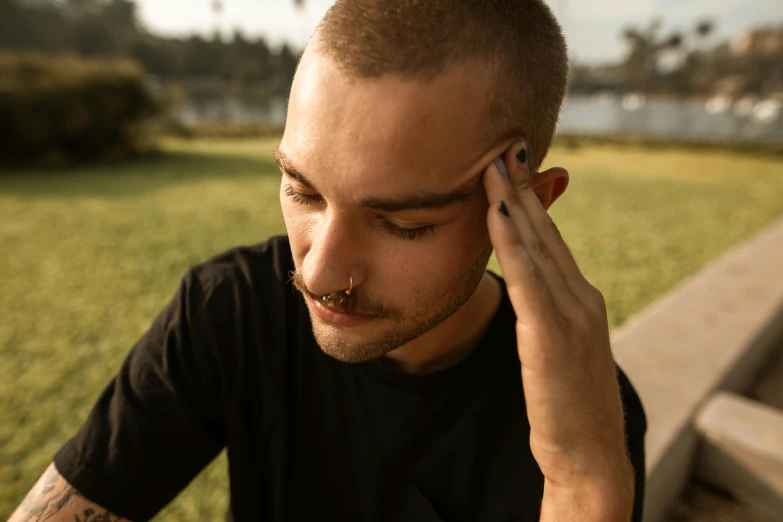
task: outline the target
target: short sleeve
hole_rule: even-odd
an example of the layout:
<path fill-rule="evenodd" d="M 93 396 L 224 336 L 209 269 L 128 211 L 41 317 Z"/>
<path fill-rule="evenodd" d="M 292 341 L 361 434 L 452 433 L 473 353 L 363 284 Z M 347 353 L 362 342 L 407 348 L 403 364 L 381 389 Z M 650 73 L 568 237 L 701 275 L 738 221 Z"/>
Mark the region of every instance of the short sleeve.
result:
<path fill-rule="evenodd" d="M 625 414 L 625 422 L 629 456 L 635 472 L 635 495 L 632 522 L 642 522 L 644 504 L 646 480 L 645 437 L 647 429 L 647 421 L 645 412 L 639 396 L 625 373 L 618 367 L 618 377 Z"/>
<path fill-rule="evenodd" d="M 221 398 L 220 362 L 207 338 L 199 331 L 205 321 L 205 297 L 195 273 L 191 271 L 183 278 L 176 294 L 155 319 L 149 329 L 133 347 L 118 371 L 100 395 L 81 430 L 57 452 L 53 460 L 59 473 L 74 487 L 91 500 L 121 516 L 135 521 L 148 520 L 173 499 L 225 446 Z"/>

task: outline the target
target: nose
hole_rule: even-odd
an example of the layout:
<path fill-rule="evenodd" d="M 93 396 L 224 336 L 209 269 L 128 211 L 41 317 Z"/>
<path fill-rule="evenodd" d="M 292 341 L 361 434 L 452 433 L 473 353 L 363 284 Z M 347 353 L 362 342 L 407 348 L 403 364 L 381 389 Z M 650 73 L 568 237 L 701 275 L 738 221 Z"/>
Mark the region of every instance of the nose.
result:
<path fill-rule="evenodd" d="M 304 282 L 310 292 L 317 295 L 324 295 L 349 289 L 351 285 L 355 288 L 361 283 L 364 277 L 364 271 L 363 264 L 360 260 L 361 252 L 360 246 L 361 240 L 349 221 L 343 216 L 326 213 L 318 224 L 313 227 L 310 248 L 303 260 L 301 271 Z"/>

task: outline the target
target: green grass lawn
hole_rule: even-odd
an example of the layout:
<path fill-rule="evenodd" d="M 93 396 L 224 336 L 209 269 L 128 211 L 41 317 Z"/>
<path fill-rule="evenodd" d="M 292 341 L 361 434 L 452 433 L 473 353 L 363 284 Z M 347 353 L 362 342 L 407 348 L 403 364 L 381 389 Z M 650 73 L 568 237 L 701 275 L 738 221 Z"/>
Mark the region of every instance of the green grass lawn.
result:
<path fill-rule="evenodd" d="M 257 242 L 284 231 L 277 195 L 279 175 L 271 157 L 272 142 L 236 142 L 168 143 L 165 155 L 130 163 L 18 174 L 0 172 L 0 499 L 0 520 L 7 518 L 63 442 L 79 428 L 97 396 L 133 344 L 176 289 L 178 281 L 188 267 L 233 246 Z M 568 167 L 572 177 L 567 193 L 550 210 L 589 281 L 603 291 L 608 303 L 611 325 L 615 327 L 703 265 L 783 214 L 783 159 L 714 151 L 662 150 L 593 146 L 579 149 L 555 148 L 547 162 Z M 220 520 L 227 501 L 226 459 L 222 455 L 157 519 L 169 521 Z"/>

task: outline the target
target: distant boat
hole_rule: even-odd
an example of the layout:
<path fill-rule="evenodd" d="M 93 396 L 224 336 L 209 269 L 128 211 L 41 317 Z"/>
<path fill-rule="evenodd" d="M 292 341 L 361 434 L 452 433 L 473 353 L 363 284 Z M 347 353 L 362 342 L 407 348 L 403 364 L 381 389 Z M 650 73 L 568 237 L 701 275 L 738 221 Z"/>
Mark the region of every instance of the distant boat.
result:
<path fill-rule="evenodd" d="M 597 103 L 605 105 L 610 105 L 616 102 L 616 95 L 610 92 L 603 91 L 597 94 L 594 99 Z"/>
<path fill-rule="evenodd" d="M 754 119 L 760 123 L 767 124 L 771 123 L 779 117 L 783 104 L 780 100 L 774 99 L 768 99 L 757 102 L 753 108 L 752 114 Z"/>
<path fill-rule="evenodd" d="M 646 105 L 646 96 L 642 94 L 638 94 L 634 93 L 625 95 L 622 100 L 622 107 L 627 111 L 631 112 L 636 111 L 642 108 Z"/>
<path fill-rule="evenodd" d="M 710 114 L 715 114 L 715 115 L 724 113 L 730 109 L 732 105 L 732 101 L 728 96 L 722 95 L 717 95 L 706 100 L 705 105 L 705 110 Z"/>
<path fill-rule="evenodd" d="M 746 96 L 735 101 L 733 108 L 734 116 L 741 117 L 747 117 L 752 114 L 757 101 L 755 97 L 751 96 Z"/>

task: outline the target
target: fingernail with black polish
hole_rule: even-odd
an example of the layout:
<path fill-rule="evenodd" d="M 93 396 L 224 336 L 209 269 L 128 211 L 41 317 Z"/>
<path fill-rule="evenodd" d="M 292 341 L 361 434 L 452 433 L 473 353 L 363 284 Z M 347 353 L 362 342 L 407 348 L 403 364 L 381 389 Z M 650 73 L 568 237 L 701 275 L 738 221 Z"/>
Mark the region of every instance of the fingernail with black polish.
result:
<path fill-rule="evenodd" d="M 507 217 L 509 217 L 509 213 L 505 203 L 503 200 L 501 200 L 498 207 L 500 212 L 506 216 Z"/>
<path fill-rule="evenodd" d="M 527 160 L 527 153 L 525 148 L 523 148 L 517 153 L 517 157 L 520 162 L 520 163 L 525 164 Z"/>

